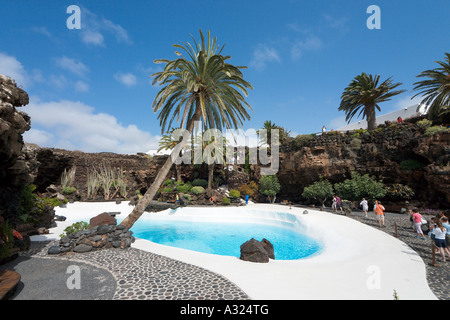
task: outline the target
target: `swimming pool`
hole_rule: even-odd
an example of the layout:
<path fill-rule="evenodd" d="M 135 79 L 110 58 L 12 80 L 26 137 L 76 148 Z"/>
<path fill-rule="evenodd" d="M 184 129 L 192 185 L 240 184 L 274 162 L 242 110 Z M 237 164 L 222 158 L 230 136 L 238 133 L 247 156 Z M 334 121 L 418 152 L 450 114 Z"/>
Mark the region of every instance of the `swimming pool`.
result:
<path fill-rule="evenodd" d="M 163 245 L 211 254 L 240 257 L 240 245 L 252 238 L 261 241 L 264 237 L 274 245 L 275 260 L 295 260 L 309 257 L 319 254 L 324 246 L 322 242 L 306 234 L 305 228 L 295 216 L 280 212 L 265 212 L 250 210 L 242 211 L 238 214 L 233 214 L 233 209 L 223 210 L 212 209 L 207 210 L 203 209 L 180 208 L 175 210 L 168 210 L 157 213 L 146 213 L 131 227 L 135 237 L 151 241 Z"/>

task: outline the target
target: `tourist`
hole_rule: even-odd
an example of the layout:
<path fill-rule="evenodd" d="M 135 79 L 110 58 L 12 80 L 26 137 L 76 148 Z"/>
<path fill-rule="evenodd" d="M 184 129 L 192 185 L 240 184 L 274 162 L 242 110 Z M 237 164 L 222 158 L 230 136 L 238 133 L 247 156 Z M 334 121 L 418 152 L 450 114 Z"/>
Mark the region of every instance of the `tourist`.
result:
<path fill-rule="evenodd" d="M 382 205 L 380 201 L 376 201 L 375 210 L 375 211 L 379 225 L 379 227 L 385 227 L 385 223 L 384 214 L 385 209 Z"/>
<path fill-rule="evenodd" d="M 410 213 L 412 216 L 417 235 L 416 237 L 419 238 L 424 239 L 422 240 L 426 239 L 423 233 L 422 228 L 422 217 L 418 211 L 417 207 L 416 208 L 410 209 Z"/>
<path fill-rule="evenodd" d="M 326 129 L 325 124 L 322 128 L 322 133 L 323 135 L 326 134 Z"/>
<path fill-rule="evenodd" d="M 333 195 L 332 204 L 332 209 L 335 214 L 337 211 L 337 200 L 335 195 Z"/>
<path fill-rule="evenodd" d="M 440 210 L 438 214 L 438 218 L 442 223 L 442 219 L 445 218 L 446 218 L 446 217 L 443 212 L 442 209 L 441 212 Z"/>
<path fill-rule="evenodd" d="M 446 218 L 445 216 L 441 218 L 442 225 L 446 228 L 447 232 L 446 233 L 446 242 L 447 244 L 450 243 L 450 226 L 447 216 Z"/>
<path fill-rule="evenodd" d="M 399 116 L 397 119 L 397 123 L 400 124 L 401 124 L 403 120 L 402 117 Z"/>
<path fill-rule="evenodd" d="M 366 199 L 364 198 L 363 198 L 360 204 L 361 207 L 365 214 L 365 218 L 368 218 L 368 203 Z"/>
<path fill-rule="evenodd" d="M 341 206 L 341 201 L 340 197 L 336 195 L 336 203 L 337 211 L 339 208 L 342 214 L 343 210 Z"/>
<path fill-rule="evenodd" d="M 436 223 L 437 227 L 432 230 L 431 233 L 435 235 L 434 243 L 435 241 L 435 246 L 438 248 L 444 262 L 446 262 L 445 255 L 446 253 L 450 259 L 450 252 L 447 246 L 446 237 L 447 229 L 443 226 L 442 222 L 438 220 Z"/>

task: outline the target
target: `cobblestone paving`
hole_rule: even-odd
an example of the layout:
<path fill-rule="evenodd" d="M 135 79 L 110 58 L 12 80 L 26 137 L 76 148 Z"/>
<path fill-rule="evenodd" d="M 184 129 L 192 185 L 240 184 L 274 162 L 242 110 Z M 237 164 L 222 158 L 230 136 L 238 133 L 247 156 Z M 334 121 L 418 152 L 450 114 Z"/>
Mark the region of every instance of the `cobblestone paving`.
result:
<path fill-rule="evenodd" d="M 196 266 L 144 251 L 132 248 L 122 249 L 106 249 L 68 256 L 49 256 L 45 253 L 53 243 L 39 243 L 33 242 L 31 250 L 21 254 L 25 255 L 43 257 L 54 259 L 66 259 L 103 267 L 110 271 L 117 280 L 117 286 L 113 300 L 248 300 L 249 298 L 240 288 L 222 276 Z"/>
<path fill-rule="evenodd" d="M 369 219 L 365 219 L 363 212 L 358 212 L 354 211 L 350 217 L 387 233 L 393 236 L 395 235 L 395 225 L 397 222 L 397 231 L 398 239 L 410 246 L 414 251 L 418 253 L 426 265 L 427 279 L 430 288 L 437 297 L 441 300 L 450 300 L 450 259 L 446 258 L 447 262 L 443 262 L 440 254 L 436 254 L 435 260 L 439 267 L 431 266 L 432 260 L 432 242 L 428 236 L 423 240 L 416 237 L 415 229 L 413 229 L 409 220 L 409 215 L 392 213 L 387 213 L 385 219 L 385 227 L 380 228 L 377 221 L 371 212 L 369 215 Z M 429 221 L 430 216 L 423 217 Z"/>

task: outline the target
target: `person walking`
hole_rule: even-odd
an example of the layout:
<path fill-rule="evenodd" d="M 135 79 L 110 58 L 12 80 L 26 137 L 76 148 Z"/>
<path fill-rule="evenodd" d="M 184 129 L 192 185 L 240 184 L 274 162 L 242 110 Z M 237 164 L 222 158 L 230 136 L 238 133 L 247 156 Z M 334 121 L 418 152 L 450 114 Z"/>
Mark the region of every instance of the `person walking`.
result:
<path fill-rule="evenodd" d="M 335 195 L 334 194 L 332 201 L 332 207 L 333 213 L 337 213 L 337 200 Z"/>
<path fill-rule="evenodd" d="M 423 233 L 422 228 L 422 217 L 417 208 L 412 208 L 414 209 L 410 209 L 410 213 L 413 219 L 414 225 L 416 230 L 417 236 L 416 236 L 417 238 L 426 239 Z"/>
<path fill-rule="evenodd" d="M 447 229 L 443 226 L 442 222 L 438 220 L 436 223 L 437 226 L 430 232 L 434 235 L 435 239 L 434 238 L 435 246 L 438 248 L 444 262 L 446 262 L 445 255 L 446 253 L 450 259 L 450 250 L 449 250 L 447 245 L 446 238 Z"/>
<path fill-rule="evenodd" d="M 450 226 L 448 218 L 444 216 L 445 217 L 441 217 L 440 221 L 441 219 L 442 224 L 447 231 L 446 234 L 446 243 L 449 244 L 450 242 Z"/>
<path fill-rule="evenodd" d="M 336 196 L 336 206 L 338 210 L 339 208 L 342 214 L 343 210 L 341 206 L 341 200 L 339 196 Z"/>
<path fill-rule="evenodd" d="M 365 214 L 365 218 L 368 218 L 368 203 L 366 199 L 364 198 L 363 198 L 360 204 L 361 207 Z"/>
<path fill-rule="evenodd" d="M 379 225 L 379 227 L 385 227 L 385 222 L 384 213 L 385 209 L 383 205 L 382 205 L 380 201 L 375 201 L 375 211 Z"/>

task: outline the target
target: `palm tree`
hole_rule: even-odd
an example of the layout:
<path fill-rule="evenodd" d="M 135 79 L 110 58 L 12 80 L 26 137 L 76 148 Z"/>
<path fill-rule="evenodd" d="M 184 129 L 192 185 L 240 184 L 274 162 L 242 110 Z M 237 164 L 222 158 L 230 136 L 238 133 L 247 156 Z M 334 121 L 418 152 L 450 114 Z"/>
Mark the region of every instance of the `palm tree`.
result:
<path fill-rule="evenodd" d="M 200 29 L 201 42 L 198 44 L 193 36 L 194 46 L 189 43 L 175 44 L 174 47 L 182 50 L 188 57 L 177 51 L 178 58 L 174 60 L 158 59 L 154 63 L 165 63 L 164 71 L 153 74 L 153 83 L 163 86 L 154 99 L 152 106 L 154 113 L 159 112 L 158 119 L 160 120 L 161 132 L 165 132 L 166 127 L 170 127 L 174 120 L 180 123 L 180 128 L 185 128 L 190 135 L 194 127 L 194 123 L 202 118 L 204 125 L 208 128 L 215 128 L 220 130 L 224 127 L 228 129 L 235 128 L 243 128 L 243 122 L 250 119 L 247 109 L 251 109 L 250 105 L 246 102 L 244 96 L 247 96 L 247 89 L 252 89 L 251 84 L 244 80 L 241 70 L 247 67 L 235 66 L 226 62 L 231 57 L 221 55 L 222 49 L 216 43 L 216 38 L 212 39 L 208 30 L 207 42 Z M 143 213 L 145 209 L 152 201 L 159 187 L 166 177 L 173 163 L 172 155 L 180 151 L 177 145 L 161 168 L 152 184 L 130 214 L 120 223 L 129 229 Z"/>
<path fill-rule="evenodd" d="M 376 110 L 380 111 L 379 103 L 389 101 L 392 97 L 404 92 L 405 90 L 392 91 L 403 83 L 393 83 L 390 78 L 379 84 L 380 79 L 379 75 L 374 76 L 363 73 L 360 75 L 356 76 L 342 94 L 340 106 L 338 110 L 346 112 L 346 121 L 350 122 L 354 115 L 359 112 L 358 117 L 362 114 L 367 121 L 369 131 L 376 128 Z"/>
<path fill-rule="evenodd" d="M 159 142 L 159 147 L 157 151 L 158 152 L 162 150 L 172 150 L 178 145 L 179 141 L 174 137 L 174 132 L 179 128 L 172 128 L 172 129 L 162 136 Z M 175 165 L 176 171 L 177 181 L 181 183 L 181 164 L 177 164 Z"/>
<path fill-rule="evenodd" d="M 424 97 L 421 103 L 429 106 L 428 109 L 428 118 L 431 120 L 437 119 L 444 114 L 450 112 L 450 53 L 445 53 L 446 57 L 445 61 L 436 61 L 440 66 L 439 68 L 423 71 L 416 77 L 424 77 L 429 79 L 416 82 L 413 90 L 422 90 L 411 98 L 413 98 L 419 95 Z"/>

